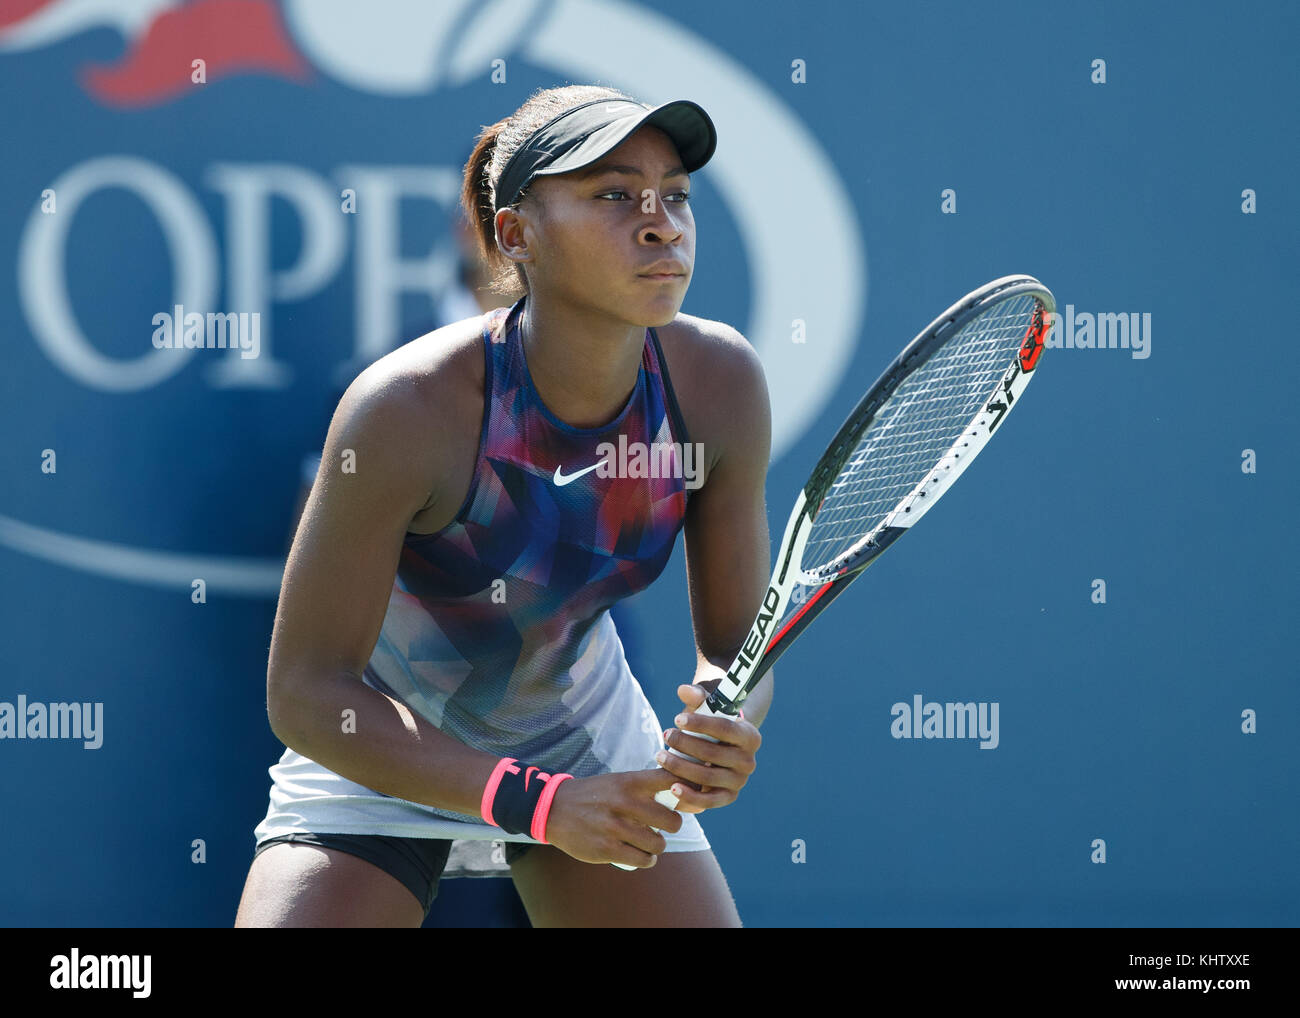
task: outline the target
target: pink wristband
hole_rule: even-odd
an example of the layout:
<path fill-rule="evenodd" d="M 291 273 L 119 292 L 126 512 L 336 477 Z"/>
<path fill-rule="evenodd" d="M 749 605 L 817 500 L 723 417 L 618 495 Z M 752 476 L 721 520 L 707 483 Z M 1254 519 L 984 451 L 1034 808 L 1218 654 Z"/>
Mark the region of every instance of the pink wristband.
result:
<path fill-rule="evenodd" d="M 499 826 L 492 816 L 492 805 L 502 779 L 508 769 L 513 775 L 519 773 L 519 768 L 510 766 L 517 762 L 517 758 L 502 758 L 495 767 L 485 787 L 481 802 L 481 815 L 484 821 L 493 826 Z"/>
<path fill-rule="evenodd" d="M 533 816 L 530 834 L 533 838 L 543 844 L 549 844 L 545 837 L 546 826 L 551 806 L 558 787 L 564 780 L 571 779 L 574 775 L 566 773 L 560 773 L 552 776 L 547 782 L 538 802 Z"/>

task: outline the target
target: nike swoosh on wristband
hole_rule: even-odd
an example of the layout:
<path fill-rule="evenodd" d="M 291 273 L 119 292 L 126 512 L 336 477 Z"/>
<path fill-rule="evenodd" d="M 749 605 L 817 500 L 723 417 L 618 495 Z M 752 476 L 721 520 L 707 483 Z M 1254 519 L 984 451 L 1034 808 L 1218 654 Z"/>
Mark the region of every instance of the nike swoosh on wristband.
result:
<path fill-rule="evenodd" d="M 596 469 L 606 461 L 603 459 L 594 464 L 567 476 L 563 476 L 561 467 L 557 465 L 554 476 L 554 482 L 556 486 L 564 486 L 568 484 L 587 473 Z"/>

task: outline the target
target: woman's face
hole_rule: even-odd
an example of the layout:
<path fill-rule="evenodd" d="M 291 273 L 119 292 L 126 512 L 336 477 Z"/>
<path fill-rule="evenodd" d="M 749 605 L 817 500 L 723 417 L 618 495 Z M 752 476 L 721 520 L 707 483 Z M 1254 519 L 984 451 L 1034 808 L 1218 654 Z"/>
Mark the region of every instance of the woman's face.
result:
<path fill-rule="evenodd" d="M 636 326 L 664 326 L 673 320 L 681 307 L 694 268 L 694 220 L 687 198 L 691 185 L 672 140 L 657 127 L 642 128 L 591 167 L 565 174 L 535 178 L 530 189 L 536 200 L 523 202 L 524 234 L 529 246 L 532 288 L 559 295 L 568 303 L 596 309 Z"/>

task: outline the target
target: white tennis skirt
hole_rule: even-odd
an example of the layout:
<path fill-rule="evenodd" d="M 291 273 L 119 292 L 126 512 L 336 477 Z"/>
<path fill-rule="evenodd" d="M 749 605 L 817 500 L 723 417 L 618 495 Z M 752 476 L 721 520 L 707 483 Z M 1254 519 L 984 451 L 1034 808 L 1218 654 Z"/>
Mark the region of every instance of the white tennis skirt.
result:
<path fill-rule="evenodd" d="M 385 795 L 338 774 L 288 747 L 278 762 L 268 770 L 272 781 L 268 811 L 254 831 L 256 842 L 291 833 L 329 833 L 465 840 L 537 842 L 525 834 L 510 834 L 472 817 Z M 606 675 L 598 695 L 587 696 L 574 711 L 572 721 L 585 736 L 589 752 L 582 755 L 599 774 L 657 768 L 654 756 L 663 747 L 663 728 L 627 664 L 612 622 L 606 613 L 573 672 L 580 676 Z M 409 708 L 438 726 L 441 710 L 404 670 L 388 669 L 382 680 L 368 672 L 364 680 L 374 688 L 407 704 Z M 696 815 L 684 813 L 682 828 L 676 833 L 662 832 L 670 852 L 707 850 L 710 846 Z M 563 761 L 528 757 L 529 761 L 585 777 Z M 504 755 L 524 757 L 504 745 L 480 747 Z"/>

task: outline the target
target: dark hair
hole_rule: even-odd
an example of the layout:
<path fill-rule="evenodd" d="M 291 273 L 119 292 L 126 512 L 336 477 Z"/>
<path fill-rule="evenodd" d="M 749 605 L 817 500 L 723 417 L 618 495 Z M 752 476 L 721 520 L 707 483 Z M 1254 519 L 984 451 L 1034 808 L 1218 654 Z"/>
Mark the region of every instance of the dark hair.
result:
<path fill-rule="evenodd" d="M 489 281 L 487 287 L 491 292 L 515 298 L 528 291 L 528 282 L 523 266 L 504 257 L 497 246 L 495 225 L 496 186 L 508 161 L 536 130 L 565 111 L 582 103 L 601 98 L 632 98 L 617 89 L 592 85 L 570 85 L 535 91 L 514 114 L 494 124 L 484 126 L 465 166 L 461 199 L 464 212 L 474 227 L 480 253 L 488 267 Z M 526 187 L 510 208 L 533 196 Z"/>

